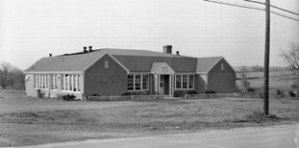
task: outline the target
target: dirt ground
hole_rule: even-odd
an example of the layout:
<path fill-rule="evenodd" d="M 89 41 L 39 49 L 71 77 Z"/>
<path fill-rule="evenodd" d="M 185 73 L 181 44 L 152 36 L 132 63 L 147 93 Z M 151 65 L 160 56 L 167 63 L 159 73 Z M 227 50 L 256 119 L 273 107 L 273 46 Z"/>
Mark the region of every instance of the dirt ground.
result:
<path fill-rule="evenodd" d="M 261 112 L 263 105 L 261 99 L 228 98 L 206 99 L 177 99 L 173 100 L 169 99 L 163 99 L 148 101 L 133 101 L 111 102 L 67 102 L 59 100 L 47 99 L 41 99 L 30 97 L 25 97 L 23 91 L 0 91 L 0 146 L 18 146 L 81 140 L 92 139 L 114 138 L 138 136 L 146 136 L 158 134 L 162 134 L 199 131 L 210 129 L 222 129 L 252 126 L 267 126 L 281 124 L 291 124 L 299 121 L 298 109 L 299 105 L 299 100 L 281 99 L 280 100 L 274 99 L 270 101 L 270 113 L 276 116 L 275 118 L 263 119 L 247 118 L 255 112 Z"/>

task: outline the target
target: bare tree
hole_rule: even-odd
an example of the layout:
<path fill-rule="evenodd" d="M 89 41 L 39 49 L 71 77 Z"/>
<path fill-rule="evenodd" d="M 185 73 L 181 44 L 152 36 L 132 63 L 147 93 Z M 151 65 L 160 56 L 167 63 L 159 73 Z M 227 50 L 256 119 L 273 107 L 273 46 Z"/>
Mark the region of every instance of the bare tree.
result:
<path fill-rule="evenodd" d="M 12 68 L 12 65 L 10 63 L 6 62 L 1 62 L 0 67 L 0 84 L 3 89 L 5 89 L 7 86 L 7 80 L 9 72 Z"/>
<path fill-rule="evenodd" d="M 25 82 L 24 81 L 24 75 L 23 71 L 7 62 L 1 62 L 0 67 L 0 87 L 2 87 L 4 89 L 8 88 L 15 89 L 24 89 Z"/>
<path fill-rule="evenodd" d="M 287 51 L 283 51 L 281 55 L 284 59 L 289 65 L 293 70 L 298 71 L 299 71 L 299 44 L 291 43 L 290 44 L 289 49 Z"/>

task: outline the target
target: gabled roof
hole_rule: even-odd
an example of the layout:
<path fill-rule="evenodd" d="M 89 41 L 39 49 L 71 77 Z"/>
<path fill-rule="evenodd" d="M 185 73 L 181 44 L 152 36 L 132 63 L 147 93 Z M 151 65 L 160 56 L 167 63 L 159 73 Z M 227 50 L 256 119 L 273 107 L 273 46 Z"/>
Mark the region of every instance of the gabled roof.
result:
<path fill-rule="evenodd" d="M 153 63 L 157 63 L 161 62 L 166 63 L 176 72 L 196 72 L 200 73 L 202 72 L 206 72 L 214 66 L 222 57 L 201 58 L 197 58 L 185 56 L 180 56 L 173 54 L 169 54 L 158 52 L 142 50 L 120 49 L 113 49 L 106 48 L 100 49 L 87 53 L 81 53 L 69 54 L 52 57 L 46 57 L 41 59 L 24 71 L 27 72 L 57 72 L 70 71 L 83 72 L 106 54 L 110 55 L 115 60 L 123 66 L 130 72 L 150 72 L 153 65 Z"/>
<path fill-rule="evenodd" d="M 55 71 L 53 72 L 62 71 L 82 71 L 89 67 L 93 63 L 95 62 L 104 55 L 103 53 L 99 52 L 92 52 L 90 53 L 83 54 L 69 55 L 60 56 L 50 57 L 45 57 L 41 59 L 27 69 L 26 68 L 25 72 L 36 71 L 42 72 L 49 71 Z"/>
<path fill-rule="evenodd" d="M 201 58 L 197 58 L 197 65 L 196 72 L 199 73 L 208 73 L 212 68 L 213 67 L 222 59 L 224 58 L 222 57 L 203 57 Z"/>
<path fill-rule="evenodd" d="M 151 70 L 151 73 L 162 74 L 174 74 L 175 72 L 167 63 L 163 62 L 156 62 L 157 63 L 153 63 Z"/>

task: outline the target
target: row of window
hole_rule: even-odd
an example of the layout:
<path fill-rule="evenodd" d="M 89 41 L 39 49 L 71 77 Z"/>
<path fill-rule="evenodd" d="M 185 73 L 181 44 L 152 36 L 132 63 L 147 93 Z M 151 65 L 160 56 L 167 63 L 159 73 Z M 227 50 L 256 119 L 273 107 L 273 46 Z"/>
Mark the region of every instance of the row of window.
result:
<path fill-rule="evenodd" d="M 130 91 L 137 90 L 148 90 L 149 86 L 149 75 L 146 75 L 136 74 L 134 75 L 128 75 L 128 81 L 127 86 L 128 84 L 128 90 L 132 90 Z M 194 75 L 187 74 L 185 75 L 175 75 L 175 89 L 179 90 L 190 89 L 194 89 Z"/>
<path fill-rule="evenodd" d="M 81 90 L 80 87 L 80 75 L 70 74 L 64 74 L 66 75 L 62 75 L 61 78 L 61 89 L 63 90 L 70 91 L 79 92 Z"/>
<path fill-rule="evenodd" d="M 34 74 L 34 83 L 33 81 L 34 88 L 48 89 L 48 81 L 49 83 L 48 79 L 48 75 L 44 74 Z"/>
<path fill-rule="evenodd" d="M 128 90 L 148 90 L 149 86 L 149 75 L 128 75 L 128 81 L 127 86 L 128 84 Z"/>
<path fill-rule="evenodd" d="M 69 91 L 80 92 L 80 75 L 72 74 L 34 74 L 34 83 L 33 81 L 34 88 L 47 89 L 50 87 L 51 90 L 57 90 L 58 88 L 58 82 L 60 77 L 61 90 Z"/>
<path fill-rule="evenodd" d="M 175 89 L 193 89 L 194 87 L 194 75 L 175 75 Z"/>

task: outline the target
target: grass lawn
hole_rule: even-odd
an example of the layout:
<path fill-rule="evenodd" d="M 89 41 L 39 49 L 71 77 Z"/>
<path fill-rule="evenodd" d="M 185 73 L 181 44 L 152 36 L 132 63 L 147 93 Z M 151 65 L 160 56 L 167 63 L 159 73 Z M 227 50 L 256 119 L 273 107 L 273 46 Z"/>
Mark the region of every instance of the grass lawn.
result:
<path fill-rule="evenodd" d="M 272 120 L 259 120 L 255 121 L 248 118 L 253 112 L 262 112 L 263 103 L 261 99 L 226 98 L 210 99 L 184 99 L 172 100 L 164 99 L 148 101 L 99 102 L 65 102 L 57 100 L 30 98 L 32 97 L 24 97 L 22 92 L 6 91 L 0 91 L 0 102 L 1 106 L 0 117 L 0 146 L 17 146 L 59 142 L 92 139 L 113 138 L 135 136 L 146 136 L 156 134 L 163 134 L 179 132 L 190 132 L 211 129 L 231 128 L 249 126 L 263 126 L 292 123 L 299 121 L 298 110 L 299 104 L 299 100 L 281 99 L 279 100 L 273 98 L 270 102 L 270 112 L 278 117 Z"/>

